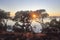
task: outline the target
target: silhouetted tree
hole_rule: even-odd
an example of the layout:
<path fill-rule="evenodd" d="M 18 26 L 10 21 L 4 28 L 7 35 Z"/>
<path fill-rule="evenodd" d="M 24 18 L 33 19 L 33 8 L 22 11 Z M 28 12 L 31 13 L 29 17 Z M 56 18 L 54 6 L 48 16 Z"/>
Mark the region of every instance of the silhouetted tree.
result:
<path fill-rule="evenodd" d="M 51 28 L 52 27 L 56 27 L 58 23 L 56 19 L 52 19 L 50 23 Z"/>
<path fill-rule="evenodd" d="M 0 25 L 1 28 L 3 26 L 3 23 L 5 24 L 5 27 L 6 27 L 6 24 L 7 22 L 5 23 L 5 21 L 3 19 L 8 19 L 9 18 L 10 12 L 5 12 L 4 10 L 0 9 L 0 24 L 2 23 L 2 25 Z M 4 22 L 2 23 L 2 22 Z"/>
<path fill-rule="evenodd" d="M 1 19 L 5 18 L 4 19 L 8 18 L 10 14 L 9 13 L 11 12 L 5 12 L 5 11 L 0 9 L 0 19 Z"/>
<path fill-rule="evenodd" d="M 30 24 L 29 18 L 29 11 L 17 11 L 15 15 L 14 20 L 18 21 L 23 23 L 22 27 L 23 28 L 21 29 L 25 31 L 27 29 L 29 28 L 27 28 L 28 24 L 30 26 L 29 22 Z M 25 30 L 24 29 L 25 26 L 26 29 Z M 27 22 L 27 25 L 26 24 Z"/>
<path fill-rule="evenodd" d="M 14 20 L 22 22 L 23 24 L 28 23 L 29 25 L 30 19 L 34 18 L 32 16 L 36 15 L 36 18 L 40 18 L 39 19 L 42 18 L 42 22 L 43 22 L 43 18 L 47 17 L 49 15 L 47 14 L 45 9 L 39 9 L 41 10 L 31 11 L 17 11 L 15 14 Z M 40 16 L 41 16 L 42 17 L 40 17 Z"/>
<path fill-rule="evenodd" d="M 27 19 L 28 13 L 30 11 L 17 11 L 15 14 L 14 20 L 19 21 L 17 20 L 21 21 L 25 21 L 23 20 Z"/>
<path fill-rule="evenodd" d="M 42 22 L 43 24 L 43 19 L 48 16 L 49 16 L 45 9 L 41 9 L 36 11 L 40 14 L 41 17 L 39 18 L 42 18 Z"/>

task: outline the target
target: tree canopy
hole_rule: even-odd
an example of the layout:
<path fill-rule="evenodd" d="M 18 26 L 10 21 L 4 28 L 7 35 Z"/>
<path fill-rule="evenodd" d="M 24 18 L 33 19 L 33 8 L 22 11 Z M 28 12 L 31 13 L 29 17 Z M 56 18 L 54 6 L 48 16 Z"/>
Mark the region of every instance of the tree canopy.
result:
<path fill-rule="evenodd" d="M 24 21 L 23 20 L 25 21 L 27 19 L 31 19 L 35 17 L 38 18 L 44 18 L 48 16 L 48 14 L 45 9 L 39 9 L 41 10 L 31 11 L 17 11 L 15 14 L 14 20 Z"/>
<path fill-rule="evenodd" d="M 9 17 L 10 13 L 11 12 L 5 12 L 4 10 L 0 9 L 0 19 L 6 18 L 5 19 Z"/>

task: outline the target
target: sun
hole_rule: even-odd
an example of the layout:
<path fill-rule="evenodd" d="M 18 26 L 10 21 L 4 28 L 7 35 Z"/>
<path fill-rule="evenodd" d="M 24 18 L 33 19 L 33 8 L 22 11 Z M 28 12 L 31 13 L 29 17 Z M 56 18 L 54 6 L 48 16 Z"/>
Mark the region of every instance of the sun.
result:
<path fill-rule="evenodd" d="M 14 12 L 10 12 L 10 16 L 12 17 L 16 15 L 15 14 Z"/>
<path fill-rule="evenodd" d="M 34 17 L 32 18 L 36 18 L 36 15 L 35 14 L 31 15 Z"/>

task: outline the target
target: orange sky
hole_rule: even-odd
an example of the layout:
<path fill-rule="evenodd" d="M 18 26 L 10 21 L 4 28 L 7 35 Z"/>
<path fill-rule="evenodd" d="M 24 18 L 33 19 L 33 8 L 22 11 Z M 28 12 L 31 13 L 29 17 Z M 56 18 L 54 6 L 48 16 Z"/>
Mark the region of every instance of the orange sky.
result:
<path fill-rule="evenodd" d="M 49 16 L 60 16 L 60 14 L 58 13 L 49 13 Z M 15 13 L 10 13 L 10 16 L 15 16 Z"/>
<path fill-rule="evenodd" d="M 15 12 L 12 12 L 11 10 L 10 14 L 11 18 L 13 16 L 15 16 Z"/>
<path fill-rule="evenodd" d="M 48 13 L 50 17 L 51 16 L 60 16 L 60 13 Z"/>
<path fill-rule="evenodd" d="M 54 12 L 48 12 L 49 16 L 60 16 L 60 13 L 58 12 L 52 13 Z M 11 16 L 15 16 L 15 12 L 12 12 L 11 10 L 10 15 Z"/>

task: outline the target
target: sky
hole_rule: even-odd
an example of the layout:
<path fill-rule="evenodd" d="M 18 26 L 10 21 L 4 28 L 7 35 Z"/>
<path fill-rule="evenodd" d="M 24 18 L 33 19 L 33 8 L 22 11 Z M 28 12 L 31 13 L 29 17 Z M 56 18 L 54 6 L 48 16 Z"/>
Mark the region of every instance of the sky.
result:
<path fill-rule="evenodd" d="M 0 9 L 2 9 L 6 11 L 10 11 L 11 13 L 15 13 L 16 11 L 27 10 L 32 10 L 35 11 L 33 10 L 45 9 L 47 13 L 49 13 L 50 16 L 60 16 L 60 0 L 0 0 Z"/>

